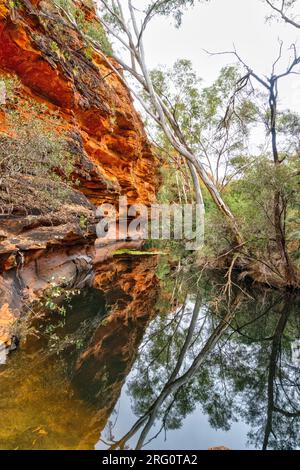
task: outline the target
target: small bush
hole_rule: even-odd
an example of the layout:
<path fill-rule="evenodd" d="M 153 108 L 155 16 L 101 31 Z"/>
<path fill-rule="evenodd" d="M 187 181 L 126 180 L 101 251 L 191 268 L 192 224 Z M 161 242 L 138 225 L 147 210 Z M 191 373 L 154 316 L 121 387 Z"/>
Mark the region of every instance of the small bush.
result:
<path fill-rule="evenodd" d="M 65 11 L 73 16 L 74 16 L 76 12 L 76 8 L 75 5 L 72 0 L 55 0 L 54 3 L 58 6 L 64 9 Z"/>
<path fill-rule="evenodd" d="M 66 133 L 58 133 L 57 129 L 61 122 L 59 116 L 55 114 L 51 115 L 45 106 L 29 101 L 19 102 L 18 93 L 20 85 L 15 79 L 5 79 L 6 89 L 6 116 L 7 132 L 0 132 L 0 200 L 14 204 L 14 189 L 23 184 L 22 191 L 24 195 L 23 201 L 26 206 L 26 192 L 35 192 L 35 196 L 38 197 L 38 205 L 50 208 L 56 208 L 62 200 L 66 199 L 70 191 L 71 183 L 71 175 L 73 171 L 73 158 L 68 149 L 68 139 Z"/>
<path fill-rule="evenodd" d="M 97 43 L 98 43 L 100 48 L 105 54 L 110 55 L 112 54 L 112 48 L 110 43 L 103 28 L 99 23 L 95 24 L 87 22 L 85 22 L 86 24 L 84 30 L 88 37 Z"/>
<path fill-rule="evenodd" d="M 55 0 L 55 4 L 63 8 L 68 14 L 74 18 L 76 22 L 79 29 L 89 38 L 97 43 L 103 52 L 108 55 L 112 55 L 112 48 L 110 43 L 102 26 L 99 22 L 95 21 L 87 21 L 85 18 L 84 12 L 77 7 L 72 0 Z M 90 8 L 94 7 L 92 0 L 84 2 Z"/>

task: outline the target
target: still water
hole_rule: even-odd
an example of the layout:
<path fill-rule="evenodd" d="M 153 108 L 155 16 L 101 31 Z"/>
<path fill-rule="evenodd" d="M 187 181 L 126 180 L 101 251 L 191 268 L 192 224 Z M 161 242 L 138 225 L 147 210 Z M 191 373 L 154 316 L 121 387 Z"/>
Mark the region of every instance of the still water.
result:
<path fill-rule="evenodd" d="M 300 299 L 293 295 L 235 284 L 230 299 L 222 296 L 221 280 L 213 276 L 200 277 L 186 269 L 180 270 L 155 257 L 129 257 L 124 255 L 106 264 L 105 269 L 96 273 L 94 287 L 82 290 L 65 303 L 66 315 L 43 312 L 23 324 L 21 347 L 9 355 L 6 365 L 0 365 L 0 449 L 115 449 L 122 448 L 169 449 L 207 449 L 213 446 L 224 446 L 234 449 L 296 449 L 300 447 Z"/>

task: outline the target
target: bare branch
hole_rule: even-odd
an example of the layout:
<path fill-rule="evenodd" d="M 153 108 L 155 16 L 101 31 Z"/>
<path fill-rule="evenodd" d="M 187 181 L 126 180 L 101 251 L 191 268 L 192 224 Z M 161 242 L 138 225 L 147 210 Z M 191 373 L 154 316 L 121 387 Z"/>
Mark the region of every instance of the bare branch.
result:
<path fill-rule="evenodd" d="M 276 7 L 276 5 L 272 2 L 269 0 L 265 0 L 268 5 L 275 11 L 279 14 L 286 23 L 290 24 L 295 27 L 299 29 L 300 29 L 300 24 L 290 17 L 287 16 L 284 10 L 285 2 L 286 1 L 282 1 L 282 3 L 281 8 Z"/>

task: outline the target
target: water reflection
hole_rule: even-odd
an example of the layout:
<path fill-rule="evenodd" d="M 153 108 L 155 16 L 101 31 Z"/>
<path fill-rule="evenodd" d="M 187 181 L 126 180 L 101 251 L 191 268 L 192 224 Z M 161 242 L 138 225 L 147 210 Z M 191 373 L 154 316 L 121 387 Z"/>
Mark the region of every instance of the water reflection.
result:
<path fill-rule="evenodd" d="M 103 290 L 89 289 L 74 297 L 68 308 L 65 322 L 59 315 L 51 315 L 34 321 L 28 326 L 27 339 L 20 349 L 10 356 L 7 364 L 0 367 L 0 410 L 1 416 L 0 449 L 93 449 L 118 399 L 123 384 L 135 359 L 143 333 L 154 312 L 153 307 L 156 296 L 155 260 L 149 259 L 117 259 L 99 268 L 95 278 L 95 285 L 101 284 Z"/>
<path fill-rule="evenodd" d="M 232 292 L 230 301 L 220 295 L 219 280 L 211 277 L 194 284 L 190 275 L 179 276 L 165 270 L 164 276 L 157 270 L 155 258 L 130 258 L 123 256 L 102 267 L 96 275 L 95 289 L 85 291 L 73 299 L 65 324 L 51 332 L 54 319 L 36 323 L 22 349 L 11 356 L 6 366 L 0 366 L 0 405 L 3 421 L 0 431 L 0 448 L 95 448 L 154 448 L 162 435 L 166 437 L 165 448 L 170 447 L 173 433 L 181 427 L 187 436 L 182 448 L 189 448 L 189 417 L 200 411 L 208 420 L 206 427 L 228 433 L 234 423 L 244 423 L 248 434 L 242 446 L 263 449 L 294 449 L 300 447 L 300 393 L 298 348 L 300 335 L 299 299 L 294 295 L 236 285 Z M 124 398 L 125 393 L 130 397 L 130 410 Z M 124 433 L 124 421 L 130 423 Z M 159 286 L 155 268 L 160 279 Z"/>
<path fill-rule="evenodd" d="M 140 417 L 126 434 L 117 441 L 112 443 L 111 448 L 121 448 L 128 442 L 137 448 L 147 444 L 151 427 L 156 419 L 161 423 L 154 436 L 160 432 L 181 427 L 185 417 L 191 413 L 200 405 L 203 412 L 208 415 L 211 428 L 229 430 L 232 422 L 241 421 L 249 426 L 248 443 L 253 448 L 290 449 L 299 447 L 300 402 L 299 387 L 299 362 L 293 360 L 292 347 L 294 340 L 300 336 L 299 321 L 299 300 L 290 295 L 282 296 L 272 292 L 263 299 L 245 299 L 243 295 L 238 294 L 230 306 L 204 298 L 200 290 L 192 303 L 194 307 L 192 312 L 190 306 L 178 311 L 174 318 L 164 317 L 153 323 L 146 333 L 135 369 L 135 375 L 128 385 L 129 394 L 134 400 L 134 411 Z M 147 357 L 151 368 L 145 367 Z M 136 433 L 136 441 L 130 441 Z"/>

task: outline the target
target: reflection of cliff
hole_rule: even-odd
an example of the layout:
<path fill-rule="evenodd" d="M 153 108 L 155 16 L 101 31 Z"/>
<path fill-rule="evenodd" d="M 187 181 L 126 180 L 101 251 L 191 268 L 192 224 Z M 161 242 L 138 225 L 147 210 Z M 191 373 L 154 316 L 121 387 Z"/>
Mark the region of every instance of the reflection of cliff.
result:
<path fill-rule="evenodd" d="M 94 417 L 92 425 L 89 430 L 90 434 L 82 440 L 81 447 L 89 447 L 105 426 L 119 397 L 124 382 L 133 365 L 145 328 L 154 313 L 154 305 L 156 298 L 155 260 L 153 258 L 141 259 L 124 257 L 116 260 L 105 266 L 101 266 L 96 276 L 95 284 L 106 292 L 109 306 L 112 310 L 112 314 L 106 319 L 104 325 L 100 325 L 95 332 L 88 346 L 78 359 L 73 380 L 74 387 L 79 391 L 80 395 L 96 405 L 98 410 Z M 84 386 L 89 382 L 89 387 Z"/>
<path fill-rule="evenodd" d="M 93 448 L 117 401 L 123 384 L 133 364 L 145 327 L 154 313 L 154 304 L 156 296 L 155 259 L 150 257 L 127 259 L 117 258 L 100 267 L 96 276 L 95 285 L 104 291 L 104 298 L 108 315 L 103 318 L 103 297 L 86 295 L 84 299 L 74 299 L 73 306 L 64 329 L 55 331 L 59 338 L 57 346 L 62 349 L 58 357 L 55 350 L 49 353 L 49 344 L 45 343 L 45 335 L 39 340 L 29 339 L 23 349 L 10 356 L 8 364 L 0 369 L 0 405 L 1 411 L 0 448 L 58 448 Z M 78 351 L 72 342 L 61 348 L 70 333 L 84 340 L 84 344 Z M 75 322 L 79 314 L 85 320 L 79 325 Z M 74 331 L 74 321 L 77 329 Z"/>
<path fill-rule="evenodd" d="M 72 246 L 58 246 L 50 248 L 46 250 L 37 248 L 34 250 L 23 251 L 22 256 L 18 253 L 19 265 L 15 267 L 12 266 L 6 271 L 4 266 L 4 273 L 1 274 L 1 253 L 0 256 L 0 340 L 9 346 L 11 339 L 11 330 L 17 316 L 18 317 L 23 305 L 39 297 L 44 290 L 49 287 L 49 283 L 54 280 L 58 284 L 64 283 L 69 287 L 81 288 L 90 285 L 93 279 L 96 266 L 101 265 L 107 258 L 112 257 L 113 252 L 118 249 L 124 247 L 137 247 L 141 245 L 139 241 L 123 242 L 119 241 L 106 247 L 101 247 L 94 243 L 76 244 Z M 107 268 L 109 273 L 110 268 L 108 263 Z"/>

